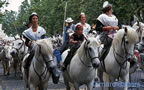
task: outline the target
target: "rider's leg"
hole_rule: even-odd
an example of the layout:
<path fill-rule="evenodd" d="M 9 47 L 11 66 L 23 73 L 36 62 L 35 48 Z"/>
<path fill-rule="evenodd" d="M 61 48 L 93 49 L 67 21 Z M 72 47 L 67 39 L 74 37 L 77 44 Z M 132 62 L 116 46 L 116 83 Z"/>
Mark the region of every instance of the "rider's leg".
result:
<path fill-rule="evenodd" d="M 64 64 L 63 62 L 64 68 L 63 66 L 62 70 L 65 71 L 67 67 L 70 63 L 72 58 L 73 57 L 75 52 L 76 52 L 77 48 L 72 48 L 69 52 L 65 59 Z"/>

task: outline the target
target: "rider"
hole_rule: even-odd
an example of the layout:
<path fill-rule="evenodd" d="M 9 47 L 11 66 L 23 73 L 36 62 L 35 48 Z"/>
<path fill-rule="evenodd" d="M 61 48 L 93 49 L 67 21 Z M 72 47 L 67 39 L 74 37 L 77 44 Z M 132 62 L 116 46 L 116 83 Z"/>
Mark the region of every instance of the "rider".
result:
<path fill-rule="evenodd" d="M 71 45 L 70 50 L 66 58 L 65 59 L 64 63 L 63 64 L 62 71 L 65 71 L 67 67 L 68 64 L 70 64 L 72 58 L 77 49 L 79 48 L 81 44 L 84 39 L 83 30 L 83 26 L 79 24 L 78 24 L 75 29 L 75 30 L 74 34 L 71 35 L 70 40 Z"/>
<path fill-rule="evenodd" d="M 97 21 L 96 30 L 102 33 L 99 35 L 101 35 L 100 39 L 102 43 L 103 45 L 104 43 L 104 48 L 101 55 L 100 60 L 104 60 L 106 56 L 106 54 L 107 54 L 112 43 L 113 38 L 115 33 L 116 33 L 116 31 L 120 29 L 120 25 L 118 24 L 118 20 L 115 15 L 112 14 L 112 5 L 108 3 L 110 2 L 106 1 L 105 1 L 103 5 L 102 11 L 104 12 L 97 18 Z"/>
<path fill-rule="evenodd" d="M 72 30 L 74 33 L 75 27 L 75 25 L 73 23 L 73 19 L 70 17 L 69 17 L 64 21 L 66 22 L 66 26 L 64 27 L 63 38 L 63 44 L 60 50 L 61 55 L 63 52 L 64 51 L 67 49 L 68 44 L 69 40 L 69 36 L 67 32 L 68 30 Z"/>
<path fill-rule="evenodd" d="M 46 38 L 46 34 L 45 36 L 46 32 L 45 29 L 38 25 L 38 18 L 39 18 L 37 14 L 38 13 L 33 12 L 35 13 L 31 13 L 33 14 L 29 17 L 29 23 L 31 23 L 31 27 L 24 31 L 23 34 L 24 39 L 25 37 L 26 43 L 25 41 L 26 46 L 28 46 L 30 50 L 30 54 L 26 60 L 25 59 L 25 63 L 24 68 L 27 75 L 28 78 L 28 70 L 31 62 L 34 55 L 34 50 L 32 50 L 33 46 L 34 41 L 33 43 L 33 41 L 40 39 L 42 39 Z M 50 67 L 50 72 L 52 73 L 53 77 L 57 78 L 58 76 L 59 78 L 56 67 L 55 66 L 53 67 L 50 66 L 49 69 Z M 53 80 L 54 83 L 57 83 L 58 81 L 59 80 L 55 81 L 57 80 Z"/>
<path fill-rule="evenodd" d="M 80 18 L 80 22 L 75 25 L 78 25 L 79 24 L 83 26 L 83 34 L 86 35 L 87 35 L 90 30 L 91 30 L 91 26 L 87 23 L 86 22 L 86 17 L 85 13 L 82 12 L 79 17 Z"/>

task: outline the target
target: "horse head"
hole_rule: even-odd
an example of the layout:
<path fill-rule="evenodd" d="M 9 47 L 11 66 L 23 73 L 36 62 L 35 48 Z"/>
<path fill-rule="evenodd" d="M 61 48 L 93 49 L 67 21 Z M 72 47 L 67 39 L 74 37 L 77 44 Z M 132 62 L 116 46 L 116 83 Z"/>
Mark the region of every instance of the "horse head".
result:
<path fill-rule="evenodd" d="M 28 46 L 27 48 L 23 39 L 17 39 L 13 41 L 12 46 L 11 55 L 14 57 L 20 56 L 24 56 L 25 52 L 26 53 L 28 49 Z"/>
<path fill-rule="evenodd" d="M 98 39 L 92 37 L 88 38 L 90 37 L 86 38 L 88 37 L 85 38 L 86 42 L 85 40 L 85 46 L 84 46 L 87 53 L 87 55 L 91 61 L 93 67 L 95 68 L 99 67 L 100 62 L 99 59 L 99 53 L 100 41 L 99 43 Z"/>
<path fill-rule="evenodd" d="M 10 55 L 11 46 L 7 45 L 5 45 L 3 49 L 3 51 L 5 54 L 4 53 L 5 57 L 6 60 L 11 60 L 12 58 L 11 53 Z"/>
<path fill-rule="evenodd" d="M 144 23 L 137 21 L 136 24 L 135 22 L 133 26 L 132 26 L 136 31 L 139 37 L 139 43 L 142 37 L 142 33 L 144 30 Z"/>
<path fill-rule="evenodd" d="M 38 40 L 34 43 L 33 48 L 34 46 L 35 56 L 36 59 L 40 59 L 44 61 L 47 67 L 47 68 L 52 67 L 54 66 L 53 57 L 53 51 L 52 42 L 48 39 L 41 39 L 43 40 Z"/>
<path fill-rule="evenodd" d="M 120 55 L 118 55 L 124 58 L 129 61 L 129 60 L 133 60 L 134 58 L 134 50 L 135 44 L 136 44 L 138 40 L 138 36 L 136 32 L 133 28 L 129 27 L 125 27 L 125 29 L 120 29 L 115 36 L 113 40 L 113 43 L 112 43 L 114 50 L 117 49 L 117 52 L 115 51 L 116 54 L 118 54 L 118 52 L 122 52 L 120 53 L 124 55 L 125 56 Z"/>

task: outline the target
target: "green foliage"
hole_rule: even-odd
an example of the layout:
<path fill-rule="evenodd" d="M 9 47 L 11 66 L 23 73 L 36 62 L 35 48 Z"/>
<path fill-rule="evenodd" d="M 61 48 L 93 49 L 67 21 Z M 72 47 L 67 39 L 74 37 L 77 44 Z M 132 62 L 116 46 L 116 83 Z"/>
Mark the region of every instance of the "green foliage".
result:
<path fill-rule="evenodd" d="M 101 10 L 103 3 L 106 0 L 30 0 L 30 4 L 29 5 L 28 0 L 24 0 L 19 10 L 18 14 L 10 12 L 11 13 L 4 13 L 5 17 L 3 20 L 3 21 L 5 24 L 5 25 L 2 26 L 7 29 L 6 32 L 10 33 L 8 32 L 11 30 L 7 30 L 14 26 L 10 24 L 12 23 L 12 22 L 8 20 L 13 18 L 6 18 L 7 15 L 10 14 L 15 14 L 13 15 L 15 19 L 13 20 L 12 20 L 18 30 L 18 32 L 23 32 L 25 29 L 24 22 L 28 23 L 29 16 L 30 16 L 32 12 L 34 12 L 38 13 L 39 17 L 39 24 L 46 29 L 47 33 L 47 35 L 54 34 L 58 31 L 59 32 L 61 33 L 63 30 L 64 15 L 65 9 L 65 5 L 67 1 L 67 9 L 66 14 L 67 17 L 71 17 L 74 19 L 74 23 L 78 23 L 79 21 L 79 16 L 81 12 L 85 12 L 87 17 L 87 21 L 90 25 L 97 22 L 96 21 L 97 17 L 102 13 Z M 133 15 L 135 15 L 140 19 L 138 20 L 143 21 L 144 19 L 144 0 L 109 0 L 109 1 L 113 6 L 113 13 L 118 17 L 119 21 L 123 24 L 129 24 L 130 20 Z M 9 28 L 8 28 L 6 24 L 7 24 L 9 25 Z M 17 30 L 12 30 L 15 31 Z M 10 22 L 7 22 L 8 21 Z"/>

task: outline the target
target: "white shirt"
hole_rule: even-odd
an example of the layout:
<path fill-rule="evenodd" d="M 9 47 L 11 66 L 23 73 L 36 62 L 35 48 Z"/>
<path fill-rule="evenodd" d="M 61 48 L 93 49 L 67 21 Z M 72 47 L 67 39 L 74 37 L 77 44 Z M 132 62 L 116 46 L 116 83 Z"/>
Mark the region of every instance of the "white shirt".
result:
<path fill-rule="evenodd" d="M 91 26 L 87 23 L 85 23 L 85 26 L 80 23 L 77 23 L 76 26 L 79 24 L 83 26 L 83 34 L 86 35 L 87 35 L 90 30 L 91 30 Z"/>
<path fill-rule="evenodd" d="M 23 32 L 23 35 L 30 39 L 31 40 L 36 40 L 40 39 L 42 35 L 46 34 L 46 33 L 45 29 L 40 26 L 39 25 L 36 32 L 33 32 L 32 27 L 29 28 Z"/>
<path fill-rule="evenodd" d="M 113 15 L 109 16 L 105 14 L 101 14 L 97 19 L 98 20 L 105 26 L 112 26 L 113 27 L 118 26 L 118 20 L 115 15 Z M 108 36 L 111 38 L 113 38 L 115 31 L 116 30 L 111 30 L 108 32 Z"/>

